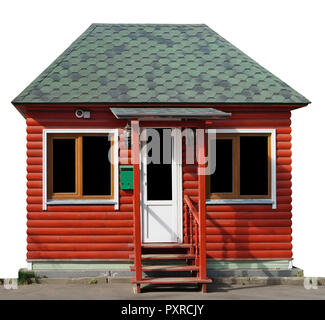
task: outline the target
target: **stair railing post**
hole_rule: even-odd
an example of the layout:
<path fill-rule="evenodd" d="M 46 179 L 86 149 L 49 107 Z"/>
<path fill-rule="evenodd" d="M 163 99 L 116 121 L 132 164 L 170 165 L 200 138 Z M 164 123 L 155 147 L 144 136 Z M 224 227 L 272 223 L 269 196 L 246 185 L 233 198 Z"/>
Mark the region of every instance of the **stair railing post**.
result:
<path fill-rule="evenodd" d="M 188 230 L 188 209 L 186 203 L 184 203 L 184 208 L 183 206 L 184 214 L 184 243 L 189 243 Z"/>
<path fill-rule="evenodd" d="M 191 246 L 190 249 L 190 253 L 192 254 L 194 253 L 193 246 L 193 214 L 190 210 L 189 208 L 189 212 L 190 226 L 190 242 Z"/>
<path fill-rule="evenodd" d="M 197 222 L 195 221 L 194 227 L 195 229 L 195 257 L 196 265 L 199 265 L 200 262 L 199 257 L 199 227 Z"/>
<path fill-rule="evenodd" d="M 140 136 L 139 120 L 131 120 L 132 140 L 132 153 L 133 175 L 133 182 L 134 187 L 133 194 L 133 207 L 134 219 L 133 223 L 134 251 L 135 279 L 137 281 L 142 280 L 141 252 L 141 241 L 140 208 L 140 152 L 140 141 L 139 134 Z M 137 290 L 140 291 L 140 284 L 137 284 Z"/>

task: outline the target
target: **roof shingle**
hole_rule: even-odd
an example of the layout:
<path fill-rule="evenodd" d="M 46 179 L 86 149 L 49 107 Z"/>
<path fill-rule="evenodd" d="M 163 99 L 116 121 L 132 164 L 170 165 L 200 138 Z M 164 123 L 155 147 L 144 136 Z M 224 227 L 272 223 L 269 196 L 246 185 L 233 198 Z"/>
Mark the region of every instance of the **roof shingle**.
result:
<path fill-rule="evenodd" d="M 53 103 L 191 103 L 227 103 L 235 104 L 239 103 L 308 104 L 308 100 L 205 25 L 113 24 L 92 24 L 87 30 L 19 95 L 13 100 L 13 104 Z"/>

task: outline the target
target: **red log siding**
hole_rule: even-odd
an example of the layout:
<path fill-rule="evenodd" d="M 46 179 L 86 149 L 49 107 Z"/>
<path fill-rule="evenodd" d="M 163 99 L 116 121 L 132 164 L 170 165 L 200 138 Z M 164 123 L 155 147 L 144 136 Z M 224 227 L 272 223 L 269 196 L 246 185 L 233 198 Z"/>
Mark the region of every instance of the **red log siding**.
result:
<path fill-rule="evenodd" d="M 42 129 L 48 128 L 121 128 L 125 126 L 125 121 L 117 121 L 108 109 L 91 107 L 91 120 L 77 120 L 74 115 L 75 107 L 66 107 L 53 109 L 27 108 L 27 225 L 27 259 L 102 259 L 129 260 L 130 246 L 133 240 L 133 217 L 132 192 L 120 191 L 119 199 L 120 203 L 119 210 L 115 210 L 113 205 L 72 205 L 48 206 L 47 212 L 42 210 Z M 222 128 L 277 128 L 277 210 L 272 210 L 271 205 L 207 205 L 207 257 L 218 259 L 288 259 L 292 257 L 291 244 L 291 146 L 290 111 L 278 111 L 279 109 L 266 112 L 256 112 L 226 109 L 234 113 L 229 120 L 212 122 L 211 127 Z M 184 194 L 188 194 L 193 201 L 198 202 L 198 189 L 197 169 L 195 165 L 183 165 L 183 184 Z M 120 163 L 130 154 L 122 142 L 120 154 Z"/>
<path fill-rule="evenodd" d="M 63 110 L 58 109 L 54 110 L 47 109 L 46 111 L 28 110 L 26 119 L 27 127 L 27 216 L 27 243 L 27 259 L 106 259 L 129 260 L 130 245 L 133 241 L 133 193 L 121 190 L 119 199 L 120 203 L 119 210 L 115 210 L 113 205 L 100 205 L 48 206 L 47 211 L 42 211 L 42 129 L 47 128 L 116 128 L 125 126 L 125 121 L 117 121 L 108 109 L 96 108 L 91 110 L 91 119 L 77 120 L 74 114 L 76 108 L 68 107 Z M 121 163 L 128 152 L 125 148 L 124 141 L 120 141 L 121 153 Z"/>
<path fill-rule="evenodd" d="M 236 111 L 229 109 L 223 109 L 234 113 L 231 117 L 223 121 L 212 121 L 209 127 L 221 129 L 226 128 L 230 129 L 237 128 L 275 128 L 277 133 L 276 137 L 277 159 L 276 163 L 277 173 L 277 209 L 273 210 L 271 205 L 207 205 L 207 222 L 206 226 L 207 242 L 207 258 L 211 258 L 224 260 L 229 259 L 292 259 L 291 230 L 291 143 L 290 110 L 278 112 L 274 111 L 264 112 L 241 111 L 238 107 Z M 183 170 L 183 194 L 188 194 L 193 201 L 198 202 L 198 179 L 195 165 L 184 165 Z M 183 164 L 186 156 L 183 152 Z"/>

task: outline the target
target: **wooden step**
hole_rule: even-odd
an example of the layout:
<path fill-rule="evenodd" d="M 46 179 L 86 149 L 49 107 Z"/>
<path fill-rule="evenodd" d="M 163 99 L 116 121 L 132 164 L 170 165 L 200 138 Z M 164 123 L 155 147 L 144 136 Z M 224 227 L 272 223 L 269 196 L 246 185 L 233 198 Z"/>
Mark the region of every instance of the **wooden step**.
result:
<path fill-rule="evenodd" d="M 147 248 L 154 249 L 162 249 L 160 248 L 167 249 L 177 249 L 179 248 L 184 249 L 191 248 L 191 244 L 187 244 L 169 243 L 144 243 L 146 244 L 142 244 L 141 247 L 147 249 Z"/>
<path fill-rule="evenodd" d="M 142 260 L 175 260 L 194 259 L 196 255 L 192 254 L 142 254 L 141 257 Z M 134 254 L 130 254 L 130 259 L 134 259 L 135 255 Z"/>
<path fill-rule="evenodd" d="M 141 280 L 137 281 L 135 279 L 131 279 L 132 284 L 133 283 L 142 284 L 167 284 L 182 283 L 186 284 L 187 283 L 211 283 L 213 279 L 202 279 L 195 277 L 168 277 L 152 278 L 146 277 Z"/>
<path fill-rule="evenodd" d="M 194 265 L 155 265 L 151 266 L 142 266 L 142 271 L 148 272 L 153 271 L 162 272 L 167 271 L 165 272 L 172 271 L 199 271 L 199 267 Z M 135 267 L 131 265 L 130 269 L 131 271 L 135 271 Z"/>
<path fill-rule="evenodd" d="M 172 243 L 142 243 L 141 246 L 141 248 L 148 249 L 178 249 L 178 248 L 182 249 L 186 249 L 191 248 L 192 245 L 190 244 Z M 130 246 L 128 247 L 134 248 L 134 244 L 132 243 L 128 245 Z"/>

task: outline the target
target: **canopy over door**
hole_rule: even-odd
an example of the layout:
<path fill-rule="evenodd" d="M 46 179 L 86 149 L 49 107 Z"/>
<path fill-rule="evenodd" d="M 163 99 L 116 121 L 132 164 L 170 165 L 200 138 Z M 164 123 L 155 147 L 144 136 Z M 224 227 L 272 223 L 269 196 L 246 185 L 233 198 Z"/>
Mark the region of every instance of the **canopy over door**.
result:
<path fill-rule="evenodd" d="M 159 107 L 155 108 L 143 107 L 126 107 L 128 108 L 120 107 L 111 107 L 110 109 L 117 119 L 131 119 L 129 118 L 144 120 L 148 120 L 160 118 L 169 119 L 224 119 L 231 115 L 231 113 L 227 113 L 213 108 L 201 107 Z"/>

